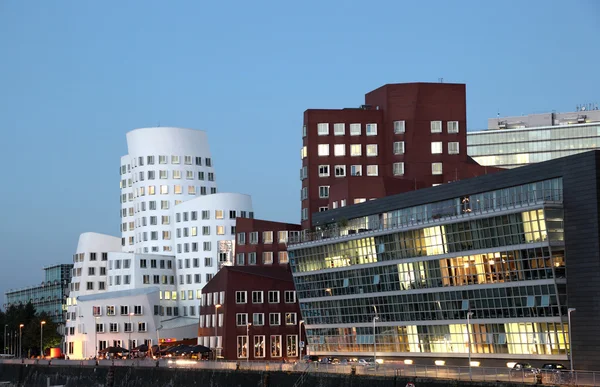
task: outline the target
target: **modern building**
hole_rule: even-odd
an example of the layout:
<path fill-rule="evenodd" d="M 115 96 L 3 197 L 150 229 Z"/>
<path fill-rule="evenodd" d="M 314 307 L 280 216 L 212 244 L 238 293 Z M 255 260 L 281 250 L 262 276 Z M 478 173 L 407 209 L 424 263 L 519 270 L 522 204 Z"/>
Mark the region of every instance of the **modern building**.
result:
<path fill-rule="evenodd" d="M 353 206 L 315 214 L 311 221 L 317 232 L 304 235 L 288 246 L 295 285 L 312 352 L 322 355 L 349 356 L 371 356 L 376 341 L 377 356 L 392 357 L 432 365 L 435 359 L 466 366 L 469 353 L 484 366 L 514 361 L 524 361 L 537 365 L 547 361 L 568 364 L 570 352 L 576 369 L 598 369 L 600 338 L 597 334 L 600 270 L 600 193 L 600 151 L 593 151 L 496 173 L 387 197 Z"/>
<path fill-rule="evenodd" d="M 287 244 L 289 238 L 298 238 L 300 231 L 300 225 L 254 219 L 249 219 L 237 218 L 237 238 L 235 246 L 236 256 L 235 266 L 263 266 L 268 267 L 282 265 L 287 266 L 289 262 L 287 252 Z"/>
<path fill-rule="evenodd" d="M 304 112 L 302 159 L 300 177 L 302 181 L 301 200 L 302 230 L 310 229 L 312 213 L 334 209 L 390 195 L 495 172 L 495 168 L 481 167 L 468 156 L 466 150 L 466 86 L 462 84 L 432 83 L 409 83 L 405 84 L 388 84 L 366 94 L 365 104 L 358 108 L 334 109 L 309 109 Z"/>
<path fill-rule="evenodd" d="M 206 134 L 202 131 L 167 127 L 135 129 L 127 134 L 128 155 L 122 157 L 120 169 L 121 238 L 88 232 L 81 234 L 74 260 L 73 276 L 68 304 L 65 351 L 72 358 L 90 357 L 105 346 L 116 345 L 131 348 L 142 343 L 155 343 L 160 337 L 179 340 L 197 337 L 197 310 L 203 287 L 217 272 L 221 264 L 232 264 L 234 255 L 236 218 L 253 218 L 252 202 L 248 195 L 233 193 L 217 193 L 215 174 Z"/>
<path fill-rule="evenodd" d="M 600 148 L 600 111 L 597 106 L 580 106 L 576 112 L 562 113 L 548 113 L 511 117 L 494 118 L 488 120 L 488 129 L 467 133 L 467 154 L 481 165 L 508 168 L 512 168 L 532 163 L 540 162 L 584 152 Z"/>
<path fill-rule="evenodd" d="M 12 306 L 24 305 L 31 302 L 37 313 L 45 313 L 52 318 L 52 320 L 60 326 L 65 323 L 65 316 L 69 291 L 69 287 L 71 280 L 71 274 L 72 264 L 58 264 L 50 266 L 44 268 L 45 276 L 44 281 L 39 285 L 18 289 L 13 289 L 6 292 L 4 307 L 6 309 Z"/>
<path fill-rule="evenodd" d="M 282 361 L 283 359 L 298 360 L 300 353 L 301 320 L 293 282 L 289 266 L 276 264 L 272 266 L 224 266 L 204 288 L 200 305 L 199 330 L 199 343 L 211 348 L 217 347 L 217 356 L 227 360 L 263 360 Z"/>

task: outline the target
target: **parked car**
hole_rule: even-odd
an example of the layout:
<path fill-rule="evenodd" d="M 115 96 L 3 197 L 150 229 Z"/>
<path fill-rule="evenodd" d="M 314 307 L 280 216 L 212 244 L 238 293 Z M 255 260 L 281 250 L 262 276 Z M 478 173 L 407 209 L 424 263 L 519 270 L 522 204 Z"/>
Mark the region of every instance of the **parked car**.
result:
<path fill-rule="evenodd" d="M 568 372 L 569 370 L 563 365 L 559 363 L 547 363 L 542 366 L 540 370 L 543 371 L 547 371 L 564 372 Z"/>
<path fill-rule="evenodd" d="M 319 362 L 319 357 L 315 355 L 305 355 L 303 358 L 304 362 L 307 363 L 315 362 Z"/>
<path fill-rule="evenodd" d="M 538 370 L 528 363 L 516 363 L 510 371 L 510 376 L 511 378 L 515 378 L 524 376 L 526 377 L 533 374 L 537 373 Z"/>

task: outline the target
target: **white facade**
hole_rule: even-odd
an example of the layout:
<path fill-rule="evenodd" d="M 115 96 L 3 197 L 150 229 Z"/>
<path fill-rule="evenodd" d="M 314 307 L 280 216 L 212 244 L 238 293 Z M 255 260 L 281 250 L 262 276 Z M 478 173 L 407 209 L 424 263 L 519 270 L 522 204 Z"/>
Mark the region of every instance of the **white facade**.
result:
<path fill-rule="evenodd" d="M 121 226 L 122 238 L 93 233 L 81 234 L 74 260 L 73 276 L 68 304 L 65 344 L 65 354 L 74 359 L 94 356 L 96 347 L 119 345 L 126 348 L 145 343 L 156 343 L 159 330 L 171 339 L 197 338 L 197 312 L 202 288 L 216 273 L 222 264 L 232 264 L 234 255 L 235 217 L 254 217 L 250 195 L 217 192 L 214 170 L 205 132 L 187 129 L 163 127 L 137 129 L 127 134 L 128 155 L 122 157 L 120 166 L 121 204 Z M 131 317 L 133 326 L 128 325 Z"/>

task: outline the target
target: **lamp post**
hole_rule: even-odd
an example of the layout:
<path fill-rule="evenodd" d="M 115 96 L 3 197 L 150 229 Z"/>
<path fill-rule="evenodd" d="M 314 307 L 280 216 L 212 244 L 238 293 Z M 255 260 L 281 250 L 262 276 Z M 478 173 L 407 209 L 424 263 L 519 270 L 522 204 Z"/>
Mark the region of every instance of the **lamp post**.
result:
<path fill-rule="evenodd" d="M 43 327 L 46 323 L 46 321 L 41 321 L 40 324 L 40 358 L 42 358 L 44 357 L 43 344 Z"/>
<path fill-rule="evenodd" d="M 373 329 L 374 349 L 374 365 L 375 369 L 377 367 L 376 350 L 376 322 L 379 318 L 377 313 L 377 309 L 375 305 L 373 305 L 374 310 L 373 325 Z"/>
<path fill-rule="evenodd" d="M 299 329 L 298 342 L 299 352 L 298 361 L 301 361 L 302 357 L 302 347 L 300 346 L 301 338 L 301 328 L 305 321 L 303 320 L 299 320 Z"/>
<path fill-rule="evenodd" d="M 252 323 L 247 323 L 247 345 L 246 343 L 247 351 L 247 362 L 249 362 L 250 352 L 250 346 L 249 333 L 250 325 L 251 327 Z"/>
<path fill-rule="evenodd" d="M 221 304 L 215 304 L 215 318 L 214 322 L 215 328 L 215 362 L 217 361 L 217 357 L 218 339 L 218 310 L 221 306 Z"/>
<path fill-rule="evenodd" d="M 97 331 L 97 326 L 99 317 L 97 315 L 94 319 L 94 338 L 95 344 L 94 349 L 95 347 L 94 359 L 96 359 L 98 355 L 98 350 Z"/>
<path fill-rule="evenodd" d="M 7 330 L 8 324 L 5 324 L 4 329 L 3 347 L 3 354 L 6 355 L 7 347 L 6 343 L 7 339 Z"/>
<path fill-rule="evenodd" d="M 568 324 L 569 344 L 569 356 L 571 373 L 573 373 L 574 368 L 573 363 L 573 356 L 572 352 L 573 346 L 571 336 L 571 313 L 576 311 L 576 309 L 574 308 L 569 308 L 568 311 Z"/>
<path fill-rule="evenodd" d="M 131 312 L 130 314 L 129 312 L 129 324 L 128 343 L 128 349 L 130 352 L 131 355 L 132 344 L 131 339 L 131 333 L 133 329 L 131 317 L 135 314 Z"/>
<path fill-rule="evenodd" d="M 470 317 L 474 314 L 471 312 L 467 312 L 467 325 L 468 345 L 468 351 L 469 371 L 469 377 L 471 381 L 472 379 L 471 356 L 471 345 L 470 326 Z"/>
<path fill-rule="evenodd" d="M 22 329 L 24 326 L 24 324 L 20 324 L 19 327 L 19 358 L 22 358 Z"/>

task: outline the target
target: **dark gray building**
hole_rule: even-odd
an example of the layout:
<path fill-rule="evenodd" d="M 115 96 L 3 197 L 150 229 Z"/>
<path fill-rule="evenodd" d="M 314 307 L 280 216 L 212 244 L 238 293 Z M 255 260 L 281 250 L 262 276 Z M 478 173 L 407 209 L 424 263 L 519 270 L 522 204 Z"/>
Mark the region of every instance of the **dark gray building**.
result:
<path fill-rule="evenodd" d="M 579 369 L 600 369 L 600 337 L 597 333 L 597 323 L 600 319 L 599 189 L 600 151 L 594 151 L 483 176 L 379 199 L 361 204 L 313 214 L 314 232 L 302 236 L 289 246 L 290 262 L 311 353 L 336 356 L 373 356 L 375 336 L 377 354 L 433 365 L 433 360 L 448 360 L 452 363 L 466 365 L 469 352 L 483 366 L 520 360 L 533 363 L 560 362 L 568 366 L 570 348 L 568 315 L 571 308 L 571 332 L 574 368 Z"/>

